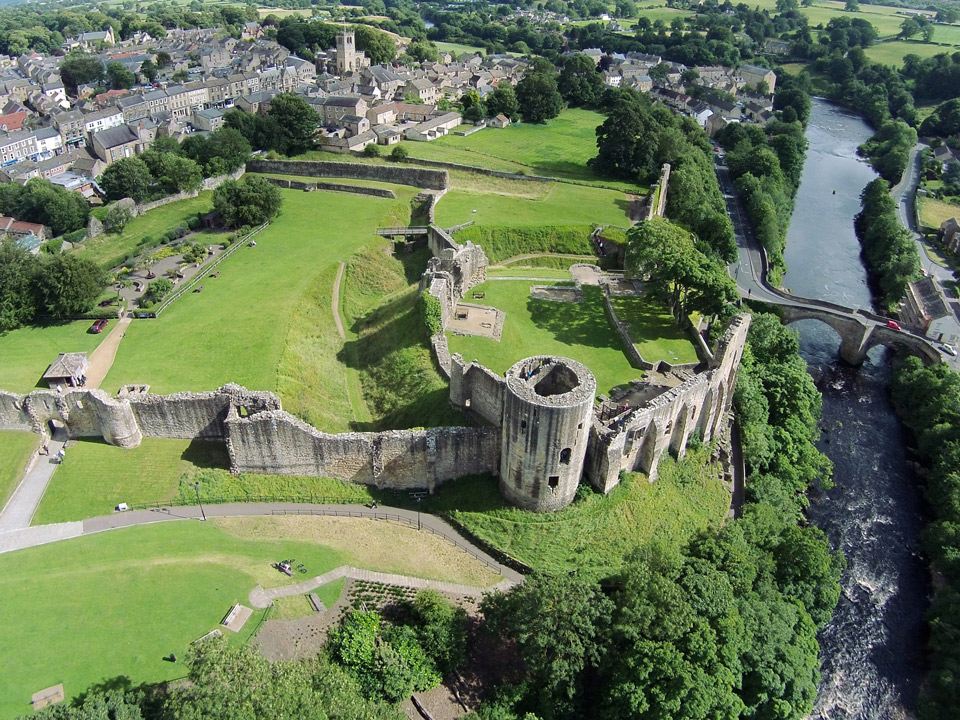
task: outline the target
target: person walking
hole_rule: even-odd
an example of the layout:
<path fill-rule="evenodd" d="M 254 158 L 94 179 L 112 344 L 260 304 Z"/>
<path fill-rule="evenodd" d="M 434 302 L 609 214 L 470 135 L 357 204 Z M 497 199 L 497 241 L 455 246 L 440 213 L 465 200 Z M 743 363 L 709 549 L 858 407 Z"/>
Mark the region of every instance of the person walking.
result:
<path fill-rule="evenodd" d="M 62 448 L 57 451 L 58 464 L 62 464 L 63 461 L 65 456 L 65 452 L 64 448 Z"/>

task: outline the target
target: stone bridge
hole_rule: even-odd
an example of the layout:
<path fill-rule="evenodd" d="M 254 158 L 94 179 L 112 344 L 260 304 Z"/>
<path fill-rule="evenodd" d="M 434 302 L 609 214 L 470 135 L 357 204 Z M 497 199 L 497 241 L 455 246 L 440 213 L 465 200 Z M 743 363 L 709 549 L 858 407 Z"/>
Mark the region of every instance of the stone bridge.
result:
<path fill-rule="evenodd" d="M 791 297 L 777 300 L 771 298 L 765 300 L 779 306 L 785 324 L 802 320 L 813 319 L 825 323 L 835 330 L 841 339 L 840 352 L 842 359 L 852 365 L 859 365 L 864 361 L 870 349 L 878 345 L 905 350 L 919 357 L 925 362 L 934 364 L 942 361 L 940 352 L 928 339 L 905 330 L 896 330 L 887 326 L 887 319 L 862 310 L 855 310 L 831 304 Z"/>

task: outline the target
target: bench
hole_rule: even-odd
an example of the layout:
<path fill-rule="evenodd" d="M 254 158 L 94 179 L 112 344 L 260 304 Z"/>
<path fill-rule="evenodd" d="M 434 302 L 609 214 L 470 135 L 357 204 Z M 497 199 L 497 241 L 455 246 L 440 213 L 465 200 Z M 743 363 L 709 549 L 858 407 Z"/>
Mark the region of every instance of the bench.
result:
<path fill-rule="evenodd" d="M 308 598 L 311 604 L 316 612 L 323 612 L 327 609 L 324 604 L 320 599 L 316 593 L 309 593 Z"/>

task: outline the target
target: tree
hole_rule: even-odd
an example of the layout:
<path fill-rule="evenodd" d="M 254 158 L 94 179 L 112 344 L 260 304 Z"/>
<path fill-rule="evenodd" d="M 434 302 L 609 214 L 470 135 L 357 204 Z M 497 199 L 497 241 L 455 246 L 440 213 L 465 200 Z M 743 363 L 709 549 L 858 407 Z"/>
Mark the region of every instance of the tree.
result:
<path fill-rule="evenodd" d="M 224 225 L 233 228 L 244 226 L 257 226 L 274 218 L 279 212 L 282 205 L 282 197 L 278 188 L 262 177 L 246 176 L 240 181 L 227 180 L 214 191 L 214 208 L 219 214 Z"/>
<path fill-rule="evenodd" d="M 906 18 L 901 24 L 900 37 L 908 39 L 920 33 L 921 29 L 919 23 L 912 18 Z"/>
<path fill-rule="evenodd" d="M 107 279 L 102 269 L 94 262 L 76 254 L 45 255 L 41 260 L 36 277 L 36 286 L 38 306 L 41 311 L 54 317 L 66 317 L 87 312 L 91 309 L 107 283 Z"/>
<path fill-rule="evenodd" d="M 168 193 L 198 190 L 201 186 L 203 181 L 203 173 L 199 165 L 194 160 L 172 152 L 159 152 L 149 149 L 138 157 L 145 163 L 156 182 Z"/>
<path fill-rule="evenodd" d="M 390 157 L 393 161 L 401 162 L 407 159 L 409 155 L 409 151 L 402 145 L 396 145 L 391 152 Z"/>
<path fill-rule="evenodd" d="M 141 64 L 139 71 L 148 82 L 152 83 L 155 81 L 159 71 L 157 66 L 149 58 Z"/>
<path fill-rule="evenodd" d="M 162 69 L 170 65 L 172 61 L 171 56 L 165 51 L 159 51 L 156 55 L 156 64 L 158 68 Z"/>
<path fill-rule="evenodd" d="M 858 0 L 845 0 L 845 6 L 844 10 L 848 12 L 859 12 L 859 4 Z"/>
<path fill-rule="evenodd" d="M 89 214 L 89 207 L 86 201 L 79 193 L 71 192 L 62 187 L 53 185 L 50 181 L 39 178 L 32 178 L 20 190 L 16 197 L 16 206 L 11 214 L 20 219 L 49 226 L 55 235 L 76 230 L 86 225 Z"/>
<path fill-rule="evenodd" d="M 190 135 L 180 147 L 180 153 L 192 159 L 202 166 L 204 175 L 208 177 L 213 177 L 235 171 L 249 160 L 251 153 L 251 145 L 241 131 L 231 126 L 225 126 L 207 135 Z M 239 111 L 235 112 L 240 115 L 246 115 Z"/>
<path fill-rule="evenodd" d="M 571 105 L 581 107 L 595 107 L 599 102 L 605 85 L 593 59 L 581 54 L 576 54 L 567 58 L 560 73 L 557 88 L 564 100 Z"/>
<path fill-rule="evenodd" d="M 124 227 L 133 218 L 132 213 L 129 208 L 124 205 L 119 204 L 115 204 L 110 207 L 105 220 L 105 225 L 108 230 L 115 230 L 122 233 Z"/>
<path fill-rule="evenodd" d="M 76 93 L 77 86 L 89 83 L 99 83 L 104 79 L 105 75 L 103 63 L 97 56 L 79 52 L 75 52 L 68 55 L 60 62 L 60 74 L 66 88 L 72 93 Z"/>
<path fill-rule="evenodd" d="M 33 280 L 39 262 L 38 258 L 16 244 L 13 238 L 5 237 L 0 240 L 0 333 L 5 333 L 29 322 L 34 316 L 36 309 L 33 287 Z"/>
<path fill-rule="evenodd" d="M 563 100 L 557 89 L 556 76 L 542 73 L 532 73 L 528 72 L 516 87 L 516 95 L 524 122 L 541 123 L 558 116 L 563 106 Z"/>
<path fill-rule="evenodd" d="M 396 56 L 396 44 L 390 36 L 380 30 L 364 25 L 354 26 L 357 49 L 365 52 L 372 65 L 390 63 Z"/>
<path fill-rule="evenodd" d="M 490 116 L 494 116 L 502 114 L 509 118 L 514 118 L 518 115 L 519 106 L 514 88 L 510 85 L 506 83 L 501 83 L 494 91 L 487 96 L 486 101 L 487 112 Z"/>
<path fill-rule="evenodd" d="M 921 29 L 921 33 L 924 41 L 928 43 L 932 42 L 934 37 L 935 31 L 935 27 L 932 23 L 928 23 L 923 25 Z"/>
<path fill-rule="evenodd" d="M 372 143 L 365 146 L 363 151 L 365 156 L 370 157 L 379 157 L 381 154 L 380 147 L 376 143 Z"/>
<path fill-rule="evenodd" d="M 313 136 L 320 123 L 320 118 L 316 111 L 300 96 L 290 93 L 282 93 L 271 100 L 268 117 L 275 122 L 278 133 L 272 147 L 283 155 L 293 155 L 301 153 L 313 147 Z"/>
<path fill-rule="evenodd" d="M 613 606 L 597 586 L 571 577 L 532 576 L 526 583 L 507 594 L 498 593 L 486 596 L 481 604 L 487 631 L 493 634 L 502 648 L 515 642 L 522 662 L 522 709 L 532 711 L 545 718 L 587 716 L 575 711 L 584 700 L 586 671 L 601 665 L 603 652 L 601 642 Z"/>
<path fill-rule="evenodd" d="M 110 83 L 111 88 L 116 90 L 131 88 L 136 82 L 136 76 L 119 62 L 111 62 L 106 64 L 106 73 Z"/>
<path fill-rule="evenodd" d="M 153 182 L 153 177 L 147 165 L 139 157 L 131 157 L 118 160 L 110 164 L 98 179 L 98 183 L 110 200 L 118 200 L 129 196 L 136 202 L 141 202 L 148 196 Z"/>
<path fill-rule="evenodd" d="M 799 4 L 798 0 L 776 0 L 776 11 L 783 14 L 797 11 L 799 8 Z"/>
<path fill-rule="evenodd" d="M 943 171 L 942 178 L 945 185 L 951 188 L 960 188 L 960 162 L 952 162 L 947 164 Z"/>

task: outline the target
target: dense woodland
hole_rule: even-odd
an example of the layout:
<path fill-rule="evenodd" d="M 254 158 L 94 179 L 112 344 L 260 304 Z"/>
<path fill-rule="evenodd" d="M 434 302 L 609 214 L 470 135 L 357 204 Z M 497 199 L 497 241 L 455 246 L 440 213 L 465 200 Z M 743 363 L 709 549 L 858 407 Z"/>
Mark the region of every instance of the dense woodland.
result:
<path fill-rule="evenodd" d="M 882 179 L 876 179 L 867 185 L 861 194 L 861 211 L 855 218 L 855 230 L 862 246 L 862 255 L 867 265 L 870 282 L 879 304 L 887 311 L 894 311 L 906 293 L 908 283 L 918 276 L 920 268 L 920 260 L 917 247 L 910 232 L 902 226 L 897 215 L 895 202 L 889 193 L 889 184 Z"/>
<path fill-rule="evenodd" d="M 929 647 L 929 666 L 925 694 L 919 707 L 922 720 L 951 720 L 960 704 L 960 642 L 960 569 L 960 446 L 960 375 L 944 364 L 926 367 L 917 358 L 907 357 L 895 372 L 892 387 L 892 397 L 899 416 L 913 433 L 920 458 L 928 469 L 924 480 L 926 499 L 935 519 L 926 526 L 922 539 L 925 551 L 933 563 L 935 597 L 928 616 L 930 632 Z"/>

